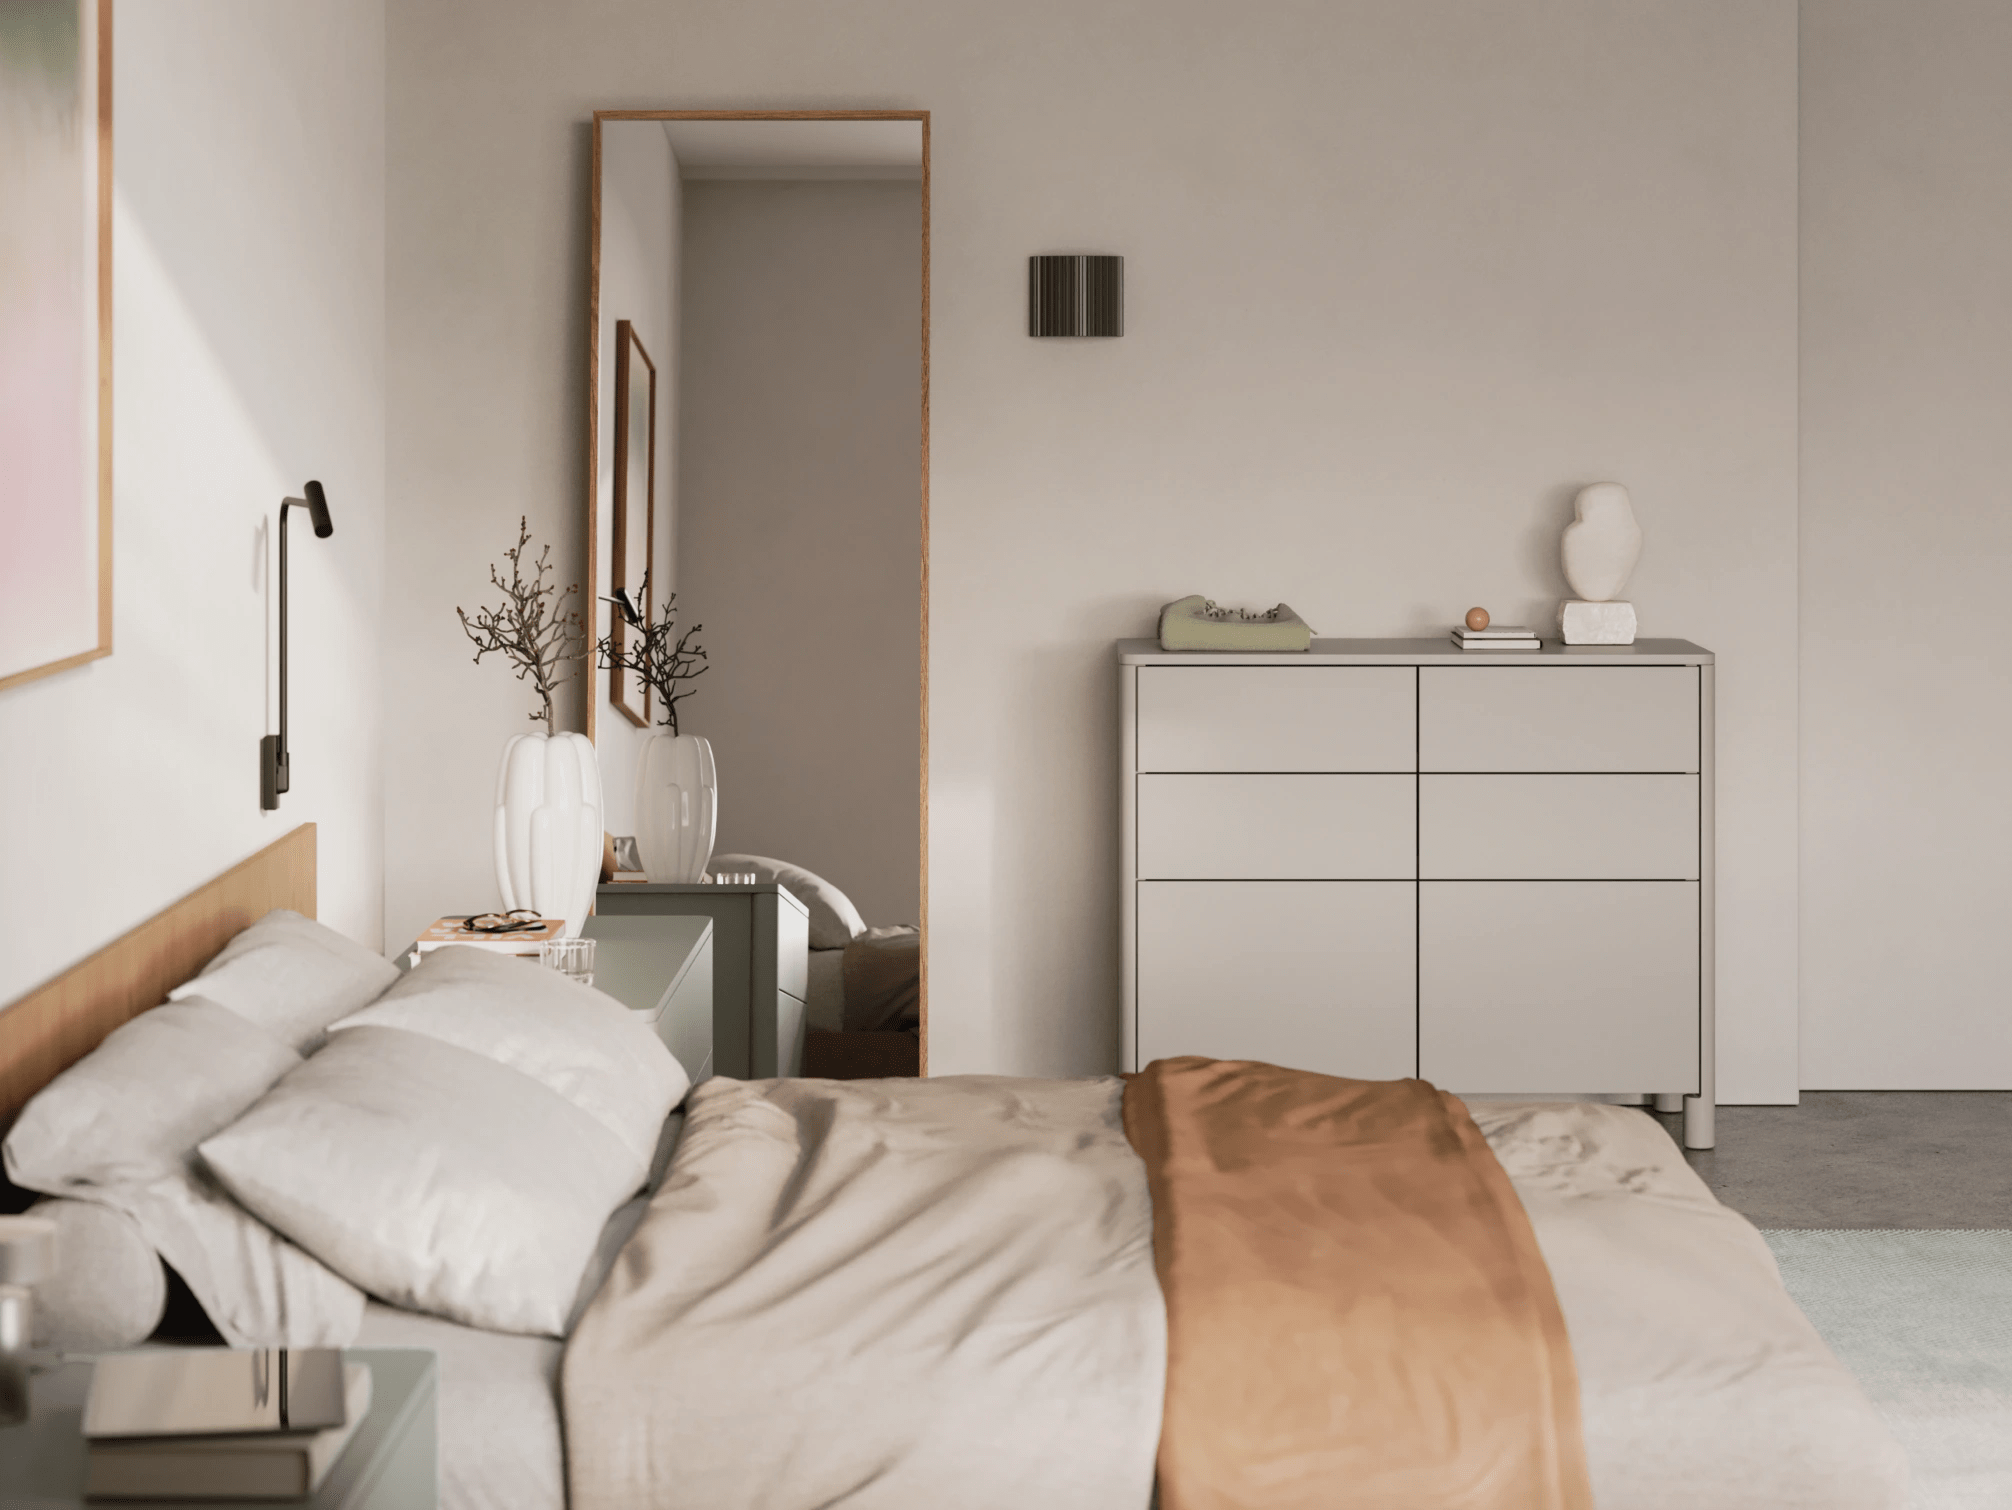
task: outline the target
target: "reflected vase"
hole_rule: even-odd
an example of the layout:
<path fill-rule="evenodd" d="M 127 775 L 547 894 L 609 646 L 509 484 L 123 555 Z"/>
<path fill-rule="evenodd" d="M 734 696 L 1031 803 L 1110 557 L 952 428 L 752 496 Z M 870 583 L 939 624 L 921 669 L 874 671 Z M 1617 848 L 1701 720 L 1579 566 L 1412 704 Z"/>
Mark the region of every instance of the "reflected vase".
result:
<path fill-rule="evenodd" d="M 685 736 L 658 729 L 646 740 L 639 754 L 634 807 L 637 849 L 647 878 L 654 883 L 696 883 L 702 879 L 714 846 L 718 806 L 716 768 L 709 741 L 700 736 Z"/>
<path fill-rule="evenodd" d="M 494 845 L 498 885 L 505 909 L 530 908 L 545 916 L 565 919 L 565 937 L 577 936 L 594 904 L 604 846 L 602 789 L 595 749 L 583 734 L 569 732 L 555 735 L 526 734 L 513 737 L 504 748 L 499 774 L 494 821 Z"/>

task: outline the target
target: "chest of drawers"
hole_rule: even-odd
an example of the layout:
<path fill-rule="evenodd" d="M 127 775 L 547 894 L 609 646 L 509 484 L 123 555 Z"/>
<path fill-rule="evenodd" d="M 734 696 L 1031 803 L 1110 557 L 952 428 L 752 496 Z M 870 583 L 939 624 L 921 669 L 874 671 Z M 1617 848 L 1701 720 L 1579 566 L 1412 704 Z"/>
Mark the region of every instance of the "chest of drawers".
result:
<path fill-rule="evenodd" d="M 1459 1094 L 1643 1093 L 1685 1114 L 1688 1146 L 1712 1145 L 1712 655 L 1689 642 L 1662 640 L 1588 651 L 1463 652 L 1441 640 L 1317 641 L 1305 656 L 1165 654 L 1151 641 L 1121 641 L 1121 1065 L 1128 1070 L 1173 1054 L 1254 1059 L 1363 1079 L 1418 1075 Z"/>

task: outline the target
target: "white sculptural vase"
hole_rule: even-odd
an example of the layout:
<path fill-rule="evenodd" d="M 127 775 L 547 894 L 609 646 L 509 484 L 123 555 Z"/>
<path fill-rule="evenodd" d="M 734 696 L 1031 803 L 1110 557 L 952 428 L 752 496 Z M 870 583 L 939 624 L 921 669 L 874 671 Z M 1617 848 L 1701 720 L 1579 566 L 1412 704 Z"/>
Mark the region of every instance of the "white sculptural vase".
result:
<path fill-rule="evenodd" d="M 1618 598 L 1640 556 L 1643 538 L 1626 489 L 1617 483 L 1599 483 L 1581 489 L 1575 498 L 1575 520 L 1563 531 L 1561 554 L 1565 577 L 1578 598 L 1561 603 L 1560 623 L 1567 644 L 1631 644 L 1637 635 L 1633 605 Z"/>
<path fill-rule="evenodd" d="M 579 733 L 527 734 L 513 737 L 504 748 L 498 782 L 494 826 L 495 855 L 498 883 L 506 909 L 531 908 L 543 916 L 565 918 L 567 938 L 577 936 L 594 903 L 604 848 L 601 782 L 593 744 Z"/>
<path fill-rule="evenodd" d="M 716 770 L 710 744 L 704 737 L 676 735 L 657 729 L 645 742 L 638 758 L 634 812 L 637 848 L 648 880 L 658 883 L 695 883 L 702 879 L 714 846 L 718 804 Z"/>

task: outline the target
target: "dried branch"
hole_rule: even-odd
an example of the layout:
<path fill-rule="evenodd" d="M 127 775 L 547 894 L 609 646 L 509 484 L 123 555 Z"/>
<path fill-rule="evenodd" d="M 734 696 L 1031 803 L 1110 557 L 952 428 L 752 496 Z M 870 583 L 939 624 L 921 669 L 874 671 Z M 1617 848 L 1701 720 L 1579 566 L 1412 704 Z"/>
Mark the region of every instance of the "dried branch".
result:
<path fill-rule="evenodd" d="M 476 646 L 475 663 L 492 651 L 508 657 L 519 680 L 529 680 L 542 699 L 542 710 L 529 715 L 531 722 L 544 721 L 548 735 L 555 732 L 554 692 L 572 674 L 560 668 L 583 655 L 587 629 L 579 612 L 566 610 L 566 601 L 579 591 L 577 583 L 560 592 L 555 583 L 548 583 L 550 545 L 546 546 L 532 565 L 533 576 L 523 577 L 523 554 L 531 539 L 526 518 L 520 516 L 520 532 L 516 545 L 503 553 L 512 570 L 507 582 L 492 564 L 489 578 L 506 596 L 496 607 L 480 609 L 472 618 L 457 605 L 456 612 L 467 635 Z"/>
<path fill-rule="evenodd" d="M 677 704 L 695 693 L 689 686 L 679 691 L 679 682 L 689 682 L 707 670 L 705 649 L 692 641 L 704 626 L 696 624 L 680 633 L 676 628 L 676 593 L 666 599 L 660 619 L 648 624 L 624 612 L 624 605 L 616 604 L 616 614 L 628 633 L 620 636 L 615 631 L 595 642 L 601 668 L 629 671 L 647 684 L 657 698 L 661 723 L 675 735 L 679 733 Z M 647 572 L 641 587 L 641 600 L 648 602 L 649 582 Z"/>

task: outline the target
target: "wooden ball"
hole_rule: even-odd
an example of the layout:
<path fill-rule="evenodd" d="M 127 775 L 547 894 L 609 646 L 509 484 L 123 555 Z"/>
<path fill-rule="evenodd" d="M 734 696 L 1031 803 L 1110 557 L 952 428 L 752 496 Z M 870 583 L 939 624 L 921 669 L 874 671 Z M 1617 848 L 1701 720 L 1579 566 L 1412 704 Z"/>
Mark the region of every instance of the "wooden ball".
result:
<path fill-rule="evenodd" d="M 1469 610 L 1465 617 L 1466 626 L 1471 630 L 1478 632 L 1486 629 L 1490 622 L 1490 616 L 1487 610 L 1481 607 L 1474 607 Z"/>

